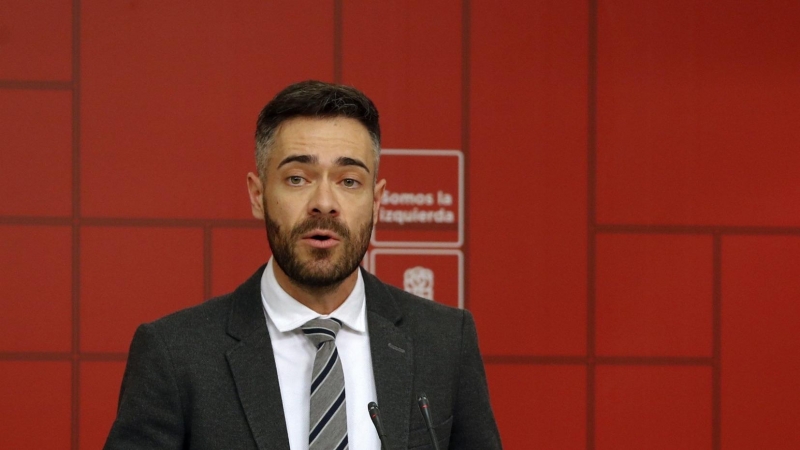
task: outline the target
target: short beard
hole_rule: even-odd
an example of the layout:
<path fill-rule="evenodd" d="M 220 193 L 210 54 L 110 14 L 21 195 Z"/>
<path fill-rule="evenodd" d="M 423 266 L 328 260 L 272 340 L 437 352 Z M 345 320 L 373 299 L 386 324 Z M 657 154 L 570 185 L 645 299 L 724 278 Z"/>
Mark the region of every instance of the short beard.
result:
<path fill-rule="evenodd" d="M 265 218 L 268 240 L 275 261 L 293 284 L 309 292 L 320 294 L 332 292 L 342 284 L 359 266 L 369 246 L 373 225 L 371 219 L 354 234 L 347 227 L 331 216 L 311 217 L 297 225 L 287 232 L 283 232 L 278 224 L 272 220 L 267 211 Z M 311 260 L 304 263 L 296 253 L 296 248 L 302 235 L 316 229 L 334 231 L 341 240 L 340 244 L 343 248 L 344 254 L 336 261 L 331 261 L 328 268 L 325 263 L 336 249 L 311 248 Z"/>

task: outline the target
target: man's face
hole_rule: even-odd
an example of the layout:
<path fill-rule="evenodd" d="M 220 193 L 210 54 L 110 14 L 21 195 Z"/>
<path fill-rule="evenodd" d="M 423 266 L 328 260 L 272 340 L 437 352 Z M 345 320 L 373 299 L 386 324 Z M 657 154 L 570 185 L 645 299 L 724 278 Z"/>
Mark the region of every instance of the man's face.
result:
<path fill-rule="evenodd" d="M 355 272 L 367 249 L 385 181 L 375 184 L 375 158 L 370 137 L 365 127 L 355 119 L 343 118 L 295 118 L 282 123 L 276 133 L 268 158 L 264 181 L 251 174 L 248 179 L 254 216 L 265 219 L 269 241 L 276 264 L 295 284 L 314 289 L 334 288 Z"/>

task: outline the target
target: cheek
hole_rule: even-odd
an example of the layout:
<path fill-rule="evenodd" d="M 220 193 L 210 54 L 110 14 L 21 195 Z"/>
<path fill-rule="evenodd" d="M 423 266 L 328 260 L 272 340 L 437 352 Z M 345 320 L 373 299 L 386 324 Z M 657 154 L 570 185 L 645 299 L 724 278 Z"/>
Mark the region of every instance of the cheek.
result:
<path fill-rule="evenodd" d="M 270 210 L 271 215 L 273 215 L 273 219 L 279 220 L 285 223 L 295 223 L 302 218 L 301 210 L 290 202 L 283 201 L 285 202 L 276 202 Z M 274 209 L 275 213 L 271 213 Z"/>
<path fill-rule="evenodd" d="M 283 225 L 293 222 L 295 214 L 292 210 L 293 203 L 285 199 L 277 198 L 270 198 L 265 201 L 267 213 L 272 220 Z"/>
<path fill-rule="evenodd" d="M 370 198 L 364 201 L 359 207 L 359 212 L 358 216 L 360 222 L 372 221 L 374 213 L 375 204 L 370 196 Z"/>

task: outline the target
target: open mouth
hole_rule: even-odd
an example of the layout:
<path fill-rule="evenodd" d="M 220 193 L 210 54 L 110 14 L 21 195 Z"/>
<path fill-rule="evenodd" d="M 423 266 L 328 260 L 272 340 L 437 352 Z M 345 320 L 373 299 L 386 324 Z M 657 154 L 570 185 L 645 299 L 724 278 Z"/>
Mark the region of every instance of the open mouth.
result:
<path fill-rule="evenodd" d="M 334 239 L 339 239 L 338 235 L 333 231 L 325 229 L 316 229 L 303 234 L 302 237 L 304 239 L 325 240 Z"/>
<path fill-rule="evenodd" d="M 302 240 L 304 241 L 313 247 L 320 248 L 329 248 L 337 244 L 340 240 L 337 234 L 328 230 L 314 230 L 302 236 Z"/>

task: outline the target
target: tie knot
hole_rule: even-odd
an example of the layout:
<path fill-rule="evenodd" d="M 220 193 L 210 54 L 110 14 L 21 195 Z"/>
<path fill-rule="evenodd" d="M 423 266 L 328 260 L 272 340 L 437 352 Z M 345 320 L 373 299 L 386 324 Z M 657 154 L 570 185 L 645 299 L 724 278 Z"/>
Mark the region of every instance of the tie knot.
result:
<path fill-rule="evenodd" d="M 332 318 L 327 319 L 317 318 L 309 321 L 302 326 L 303 333 L 312 341 L 318 349 L 324 342 L 334 341 L 338 332 L 340 331 L 342 324 L 339 320 Z"/>

